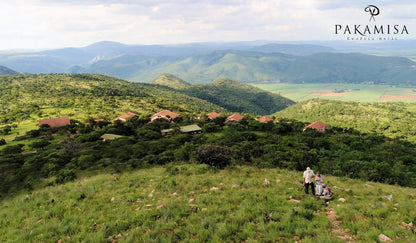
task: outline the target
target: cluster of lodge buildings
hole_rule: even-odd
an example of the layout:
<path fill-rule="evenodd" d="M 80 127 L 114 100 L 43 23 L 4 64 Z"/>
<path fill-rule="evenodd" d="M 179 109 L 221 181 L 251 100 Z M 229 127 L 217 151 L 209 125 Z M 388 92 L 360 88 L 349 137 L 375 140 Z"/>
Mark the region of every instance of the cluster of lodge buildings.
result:
<path fill-rule="evenodd" d="M 70 125 L 70 121 L 69 117 L 65 116 L 63 117 L 53 118 L 38 120 L 39 126 L 48 125 L 51 127 L 58 127 L 63 126 Z M 154 114 L 150 118 L 150 122 L 160 119 L 164 119 L 172 123 L 173 123 L 174 119 L 180 116 L 180 114 L 172 112 L 168 110 L 164 110 Z M 202 129 L 198 125 L 195 124 L 191 125 L 178 127 L 181 133 L 194 134 L 202 133 Z M 328 125 L 320 121 L 318 121 L 304 127 L 303 131 L 309 128 L 315 129 L 324 133 Z M 115 121 L 126 122 L 128 118 L 136 116 L 137 114 L 130 112 L 128 112 L 113 119 L 112 121 L 115 122 Z M 225 123 L 233 121 L 239 122 L 245 117 L 238 113 L 234 113 L 226 118 Z M 207 119 L 212 120 L 216 118 L 221 116 L 221 114 L 216 112 L 212 112 L 207 115 Z M 264 116 L 257 120 L 262 123 L 272 122 L 273 121 L 272 117 Z M 166 129 L 161 131 L 162 134 L 165 135 L 172 133 L 175 129 Z M 103 119 L 98 119 L 94 122 L 99 122 L 104 121 Z M 198 119 L 202 119 L 199 116 Z"/>

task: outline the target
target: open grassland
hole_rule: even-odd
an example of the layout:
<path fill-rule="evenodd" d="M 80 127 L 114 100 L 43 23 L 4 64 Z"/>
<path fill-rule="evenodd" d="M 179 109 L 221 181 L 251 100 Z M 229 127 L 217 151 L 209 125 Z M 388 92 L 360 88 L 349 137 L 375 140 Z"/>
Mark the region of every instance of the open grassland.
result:
<path fill-rule="evenodd" d="M 344 101 L 367 102 L 416 102 L 416 93 L 414 88 L 410 87 L 399 87 L 388 85 L 353 84 L 298 84 L 278 83 L 276 84 L 252 84 L 255 86 L 268 91 L 280 94 L 285 97 L 295 101 L 303 101 L 315 98 Z"/>
<path fill-rule="evenodd" d="M 183 164 L 163 166 L 120 174 L 104 174 L 82 179 L 62 185 L 46 188 L 0 201 L 0 242 L 171 242 L 175 241 L 196 242 L 255 242 L 294 242 L 298 240 L 305 242 L 377 242 L 379 234 L 383 234 L 398 242 L 416 242 L 416 237 L 412 223 L 416 220 L 416 190 L 407 188 L 340 178 L 324 176 L 325 182 L 335 190 L 335 198 L 327 203 L 304 193 L 300 184 L 302 173 L 278 169 L 259 169 L 251 167 L 232 167 L 225 170 L 215 171 L 203 165 Z M 393 201 L 383 199 L 384 195 L 392 195 Z M 270 184 L 264 183 L 266 177 Z"/>

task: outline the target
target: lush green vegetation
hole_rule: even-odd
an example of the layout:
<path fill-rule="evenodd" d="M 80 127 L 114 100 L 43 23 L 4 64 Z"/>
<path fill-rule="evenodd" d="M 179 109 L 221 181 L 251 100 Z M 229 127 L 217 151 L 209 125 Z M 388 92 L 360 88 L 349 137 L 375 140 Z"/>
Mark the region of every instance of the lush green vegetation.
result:
<path fill-rule="evenodd" d="M 151 165 L 159 165 L 179 161 L 209 164 L 218 168 L 223 168 L 229 165 L 251 165 L 261 167 L 277 167 L 300 171 L 310 165 L 322 173 L 413 187 L 416 185 L 416 144 L 372 134 L 363 134 L 356 131 L 334 128 L 323 134 L 314 130 L 301 131 L 306 124 L 300 122 L 281 120 L 277 123 L 260 123 L 248 114 L 243 121 L 224 124 L 222 118 L 218 118 L 213 121 L 196 120 L 191 116 L 181 115 L 173 124 L 163 121 L 148 123 L 149 117 L 137 116 L 124 123 L 107 124 L 76 123 L 66 127 L 56 128 L 43 127 L 28 132 L 23 136 L 17 137 L 15 143 L 3 145 L 0 164 L 2 171 L 0 186 L 2 196 L 25 189 L 29 190 L 41 186 L 57 184 L 72 180 L 78 175 L 95 171 L 112 170 L 120 171 L 141 168 Z M 161 137 L 160 129 L 172 128 L 191 123 L 198 123 L 206 133 L 201 135 L 193 135 L 178 134 L 173 136 Z M 128 136 L 114 140 L 104 142 L 99 138 L 103 134 L 114 134 Z M 67 137 L 79 130 L 80 135 L 72 139 Z M 19 143 L 24 140 L 27 145 Z"/>
<path fill-rule="evenodd" d="M 270 92 L 276 93 L 297 102 L 301 101 L 305 101 L 316 98 L 343 101 L 351 101 L 364 103 L 373 102 L 397 102 L 395 101 L 410 103 L 416 102 L 416 95 L 415 88 L 409 87 L 386 85 L 362 84 L 332 83 L 303 84 L 278 83 L 274 84 L 251 84 L 254 86 Z"/>
<path fill-rule="evenodd" d="M 377 84 L 402 85 L 416 85 L 416 73 L 415 62 L 407 58 L 401 57 L 388 57 L 374 56 L 357 53 L 319 53 L 306 56 L 296 56 L 277 53 L 270 53 L 228 50 L 222 50 L 190 55 L 183 57 L 169 57 L 134 55 L 125 55 L 109 60 L 98 61 L 78 71 L 78 72 L 99 73 L 116 76 L 136 81 L 149 82 L 162 73 L 168 72 L 193 84 L 200 83 L 209 83 L 220 78 L 228 78 L 246 83 L 275 83 L 279 81 L 286 83 L 351 83 L 358 84 L 368 82 L 373 82 Z"/>
<path fill-rule="evenodd" d="M 169 164 L 168 165 L 122 173 L 110 173 L 81 179 L 62 185 L 54 186 L 24 194 L 0 202 L 0 241 L 5 242 L 68 242 L 163 242 L 186 241 L 240 242 L 244 241 L 279 242 L 345 242 L 349 238 L 353 242 L 379 242 L 378 234 L 384 234 L 398 242 L 416 242 L 413 226 L 409 223 L 414 222 L 416 215 L 414 204 L 416 197 L 416 191 L 412 189 L 334 177 L 323 175 L 327 185 L 336 186 L 334 200 L 327 203 L 305 194 L 297 183 L 301 180 L 302 173 L 279 169 L 258 169 L 250 166 L 234 167 L 219 171 L 210 169 L 205 165 Z M 387 195 L 393 195 L 393 201 L 381 198 Z M 269 180 L 270 184 L 264 184 L 265 178 Z M 339 198 L 346 198 L 345 202 L 338 201 Z"/>
<path fill-rule="evenodd" d="M 184 88 L 192 85 L 179 78 L 171 74 L 165 73 L 163 74 L 162 74 L 151 82 L 151 84 L 154 84 L 161 85 L 176 89 Z"/>
<path fill-rule="evenodd" d="M 90 118 L 99 119 L 97 118 L 112 119 L 128 111 L 150 114 L 160 109 L 170 109 L 178 112 L 225 111 L 225 109 L 197 98 L 187 96 L 167 87 L 154 85 L 133 83 L 102 75 L 76 74 L 71 75 L 65 74 L 41 74 L 39 75 L 17 75 L 0 77 L 0 107 L 0 124 L 14 124 L 28 120 L 35 124 L 39 118 L 44 118 L 68 115 L 73 119 L 84 121 Z"/>
<path fill-rule="evenodd" d="M 353 83 L 374 82 L 378 84 L 405 85 L 415 85 L 416 70 L 414 61 L 405 57 L 414 58 L 414 43 L 410 42 L 406 43 L 400 41 L 392 44 L 347 44 L 337 45 L 338 51 L 348 52 L 365 52 L 374 55 L 369 55 L 357 53 L 336 53 L 332 48 L 316 45 L 271 43 L 267 44 L 245 43 L 203 43 L 171 46 L 155 45 L 124 45 L 120 43 L 108 42 L 97 43 L 83 48 L 67 48 L 35 52 L 0 52 L 0 64 L 21 72 L 30 73 L 54 73 L 58 72 L 81 73 L 99 73 L 138 82 L 149 82 L 162 73 L 171 73 L 193 84 L 200 83 L 209 83 L 220 78 L 228 78 L 246 83 L 282 82 L 299 83 Z"/>
<path fill-rule="evenodd" d="M 398 57 L 386 57 L 374 56 L 356 53 L 343 54 L 339 53 L 319 53 L 313 55 L 297 58 L 286 71 L 283 82 L 296 83 L 354 83 L 373 82 L 377 84 L 404 85 L 416 85 L 416 67 L 414 62 L 406 58 Z"/>
<path fill-rule="evenodd" d="M 0 239 L 4 241 L 174 241 L 264 241 L 341 242 L 346 237 L 359 242 L 377 241 L 381 232 L 395 240 L 412 242 L 416 240 L 412 223 L 416 218 L 414 206 L 415 190 L 401 187 L 416 187 L 416 143 L 404 140 L 399 136 L 383 136 L 378 128 L 366 131 L 357 131 L 364 123 L 357 125 L 356 129 L 333 125 L 324 134 L 312 129 L 302 131 L 306 123 L 292 119 L 278 118 L 273 122 L 259 123 L 253 115 L 245 114 L 243 121 L 225 123 L 225 109 L 201 99 L 195 98 L 161 85 L 136 84 L 100 75 L 27 75 L 5 76 L 0 78 L 1 103 L 3 107 L 0 146 Z M 391 120 L 411 124 L 415 110 L 408 104 L 364 104 L 335 102 L 312 100 L 286 109 L 288 113 L 306 114 L 318 110 L 318 114 L 331 114 L 333 108 L 340 114 L 346 114 L 359 105 L 358 111 L 370 117 L 378 115 L 376 122 Z M 299 184 L 303 170 L 308 166 L 322 173 L 326 184 L 336 187 L 336 198 L 328 204 L 304 194 Z M 38 117 L 71 115 L 71 125 L 57 128 L 35 126 Z M 252 94 L 259 90 L 227 79 L 213 83 L 232 97 L 234 88 Z M 182 113 L 173 123 L 163 120 L 149 123 L 150 114 L 158 109 L 169 109 Z M 178 133 L 181 125 L 198 124 L 205 133 L 192 135 Z M 213 110 L 221 111 L 224 115 L 213 120 L 195 119 L 195 113 L 205 114 Z M 126 111 L 132 111 L 138 114 L 124 122 L 107 122 Z M 160 130 L 170 128 L 174 131 L 172 135 L 162 136 Z M 102 141 L 103 133 L 117 139 Z M 382 197 L 390 194 L 394 197 L 392 202 Z M 95 122 L 93 118 L 107 118 L 102 122 Z M 340 220 L 338 227 L 332 220 Z M 399 130 L 405 134 L 411 134 L 406 130 Z M 346 202 L 337 201 L 341 196 Z M 386 183 L 384 185 L 367 181 Z"/>
<path fill-rule="evenodd" d="M 306 122 L 312 122 L 320 120 L 333 126 L 347 128 L 352 128 L 364 133 L 373 133 L 382 134 L 388 137 L 405 139 L 412 142 L 416 142 L 416 103 L 407 104 L 398 102 L 392 103 L 366 103 L 346 102 L 317 99 L 313 99 L 299 103 L 275 114 L 275 116 L 288 118 Z"/>
<path fill-rule="evenodd" d="M 180 90 L 184 93 L 190 96 L 197 97 L 217 105 L 223 107 L 232 112 L 243 112 L 258 115 L 266 115 L 271 114 L 277 111 L 282 110 L 289 106 L 294 104 L 294 102 L 279 95 L 271 93 L 249 85 L 227 79 L 219 79 L 211 84 L 203 85 L 194 85 Z"/>

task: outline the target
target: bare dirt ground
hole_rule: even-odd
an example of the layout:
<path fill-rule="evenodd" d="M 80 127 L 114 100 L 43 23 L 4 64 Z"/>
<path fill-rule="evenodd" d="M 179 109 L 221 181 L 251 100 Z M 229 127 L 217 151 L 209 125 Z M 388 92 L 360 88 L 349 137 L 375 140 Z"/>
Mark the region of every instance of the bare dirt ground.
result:
<path fill-rule="evenodd" d="M 381 100 L 393 101 L 396 100 L 416 100 L 416 95 L 383 95 L 378 99 Z"/>
<path fill-rule="evenodd" d="M 332 91 L 334 90 L 325 90 L 327 91 L 315 92 L 309 95 L 316 96 L 344 96 L 350 92 L 346 92 L 336 93 Z"/>

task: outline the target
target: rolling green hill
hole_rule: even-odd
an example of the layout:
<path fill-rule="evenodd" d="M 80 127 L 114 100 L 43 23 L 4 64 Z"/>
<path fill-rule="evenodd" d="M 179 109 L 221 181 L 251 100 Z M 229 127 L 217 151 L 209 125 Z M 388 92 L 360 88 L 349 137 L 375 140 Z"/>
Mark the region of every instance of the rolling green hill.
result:
<path fill-rule="evenodd" d="M 151 84 L 161 85 L 176 89 L 184 88 L 190 86 L 192 85 L 179 78 L 171 74 L 165 73 L 163 74 L 162 74 L 152 81 Z"/>
<path fill-rule="evenodd" d="M 19 73 L 15 71 L 4 66 L 1 66 L 0 64 L 0 75 L 10 75 L 17 74 Z"/>
<path fill-rule="evenodd" d="M 288 66 L 294 57 L 288 55 L 276 53 L 266 53 L 243 51 L 235 51 L 228 50 L 224 51 L 217 51 L 192 55 L 166 65 L 155 67 L 154 71 L 161 73 L 162 69 L 194 84 L 197 83 L 210 83 L 215 80 L 222 78 L 227 78 L 240 81 L 244 83 L 249 83 L 262 82 L 266 80 L 271 81 L 275 81 L 282 77 L 284 71 Z"/>
<path fill-rule="evenodd" d="M 333 126 L 348 128 L 353 128 L 362 132 L 369 133 L 375 132 L 389 137 L 398 138 L 405 138 L 412 142 L 416 142 L 416 104 L 412 103 L 406 104 L 397 102 L 395 103 L 369 103 L 347 102 L 328 100 L 314 99 L 298 103 L 274 114 L 277 117 L 282 117 L 299 120 L 305 122 L 312 122 L 320 120 Z"/>
<path fill-rule="evenodd" d="M 400 139 L 393 139 L 374 133 L 361 133 L 355 130 L 330 127 L 324 134 L 312 129 L 304 130 L 305 123 L 285 118 L 269 123 L 259 123 L 254 115 L 246 114 L 241 122 L 225 123 L 221 120 L 195 119 L 195 112 L 208 111 L 220 107 L 160 85 L 138 84 L 100 75 L 78 75 L 56 74 L 52 75 L 17 75 L 0 77 L 1 102 L 4 114 L 0 131 L 0 238 L 1 242 L 85 241 L 89 242 L 122 241 L 232 241 L 335 242 L 341 237 L 356 242 L 375 242 L 382 233 L 395 240 L 413 242 L 415 238 L 413 220 L 416 216 L 414 207 L 416 180 L 416 144 Z M 324 182 L 335 190 L 335 199 L 328 203 L 305 194 L 300 183 L 302 171 L 308 166 L 324 175 Z M 209 87 L 206 92 L 224 90 L 231 97 L 237 93 L 249 93 L 248 99 L 263 91 L 234 81 L 223 79 L 201 88 Z M 59 128 L 39 127 L 20 129 L 22 122 L 36 123 L 36 118 L 70 114 L 73 124 Z M 165 108 L 182 112 L 180 118 L 173 123 L 163 120 L 149 123 L 149 115 L 156 110 Z M 87 118 L 112 118 L 126 111 L 136 112 L 140 115 L 123 122 L 96 123 Z M 201 134 L 180 134 L 178 127 L 196 123 L 203 129 Z M 411 117 L 412 107 L 388 106 L 388 111 Z M 323 105 L 303 104 L 307 107 L 324 107 L 320 113 L 333 114 Z M 172 129 L 173 134 L 166 136 L 161 135 L 161 129 Z M 114 140 L 102 141 L 102 134 L 113 136 Z M 372 117 L 385 108 L 374 106 Z M 15 140 L 2 139 L 6 132 Z M 263 101 L 266 94 L 261 94 L 259 100 Z M 348 113 L 338 107 L 338 113 Z M 5 129 L 8 124 L 19 125 Z"/>
<path fill-rule="evenodd" d="M 97 73 L 103 72 L 106 74 L 124 78 L 132 81 L 149 82 L 161 73 L 170 73 L 193 84 L 208 83 L 220 78 L 228 78 L 246 83 L 274 83 L 278 82 L 295 83 L 366 83 L 400 85 L 416 85 L 416 63 L 407 58 L 374 56 L 357 53 L 320 53 L 303 56 L 297 56 L 275 53 L 268 53 L 247 51 L 223 50 L 218 51 L 194 54 L 182 57 L 178 56 L 173 57 L 124 55 L 110 60 L 99 61 L 81 68 L 78 72 Z"/>
<path fill-rule="evenodd" d="M 267 115 L 286 108 L 287 107 L 294 104 L 294 102 L 279 95 L 271 93 L 249 85 L 227 79 L 219 79 L 211 84 L 203 85 L 194 85 L 180 90 L 185 94 L 196 97 L 225 108 L 230 111 L 248 113 L 259 115 Z"/>
<path fill-rule="evenodd" d="M 5 242 L 173 242 L 183 241 L 206 242 L 293 242 L 297 241 L 308 242 L 380 242 L 378 235 L 383 234 L 397 242 L 412 242 L 416 240 L 412 223 L 416 214 L 414 203 L 416 191 L 412 189 L 375 183 L 332 177 L 324 175 L 325 183 L 332 187 L 336 186 L 335 199 L 325 204 L 323 200 L 318 200 L 304 194 L 297 182 L 301 180 L 301 172 L 276 169 L 259 169 L 245 166 L 217 172 L 208 170 L 204 165 L 175 165 L 113 174 L 103 174 L 27 193 L 0 202 L 0 241 Z M 381 197 L 392 194 L 393 202 Z M 271 184 L 263 185 L 265 177 Z M 345 202 L 338 201 L 344 197 Z"/>
<path fill-rule="evenodd" d="M 147 114 L 163 109 L 168 109 L 178 112 L 198 112 L 202 111 L 209 112 L 215 110 L 225 112 L 223 108 L 200 99 L 188 96 L 167 87 L 148 84 L 133 83 L 102 75 L 76 74 L 53 74 L 43 75 L 24 75 L 4 76 L 0 77 L 0 101 L 3 108 L 0 112 L 0 124 L 13 123 L 29 120 L 35 123 L 41 117 L 46 118 L 67 115 L 74 119 L 101 118 L 111 119 L 128 111 Z"/>
<path fill-rule="evenodd" d="M 267 43 L 262 41 L 247 43 L 198 43 L 179 45 L 126 45 L 114 42 L 100 42 L 81 48 L 66 48 L 42 51 L 24 52 L 0 52 L 0 64 L 8 67 L 19 72 L 32 73 L 98 73 L 137 82 L 150 82 L 162 73 L 170 73 L 193 84 L 210 83 L 220 78 L 228 78 L 246 83 L 274 83 L 278 82 L 295 83 L 367 83 L 397 85 L 416 85 L 416 63 L 410 59 L 393 55 L 403 55 L 404 50 L 409 50 L 406 56 L 412 56 L 414 41 L 368 45 L 358 45 L 354 48 L 345 48 L 356 46 L 351 43 L 336 43 L 326 42 L 330 46 L 336 46 L 338 50 L 323 46 L 317 42 L 313 44 Z M 370 55 L 358 53 L 341 53 L 335 51 L 366 51 L 377 55 Z M 398 52 L 391 51 L 399 48 Z"/>
<path fill-rule="evenodd" d="M 385 57 L 368 55 L 357 53 L 350 53 L 346 54 L 340 53 L 320 53 L 295 59 L 285 72 L 285 78 L 281 81 L 291 83 L 354 83 L 371 82 L 375 84 L 416 85 L 416 63 L 407 58 L 399 57 Z"/>

